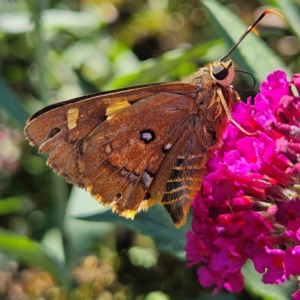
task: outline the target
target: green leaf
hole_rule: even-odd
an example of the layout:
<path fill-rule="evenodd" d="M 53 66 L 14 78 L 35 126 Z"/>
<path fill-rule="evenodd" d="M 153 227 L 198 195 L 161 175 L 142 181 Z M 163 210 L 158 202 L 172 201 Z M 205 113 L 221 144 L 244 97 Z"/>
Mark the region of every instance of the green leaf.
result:
<path fill-rule="evenodd" d="M 78 30 L 87 32 L 88 31 L 93 31 L 98 29 L 104 24 L 104 20 L 103 20 L 97 15 L 85 12 L 78 12 L 69 10 L 61 9 L 47 9 L 43 11 L 42 18 L 43 25 L 46 30 Z"/>
<path fill-rule="evenodd" d="M 44 235 L 41 241 L 41 243 L 51 256 L 52 257 L 53 257 L 61 263 L 65 263 L 64 249 L 63 242 L 63 238 L 61 230 L 57 228 L 50 228 Z"/>
<path fill-rule="evenodd" d="M 249 261 L 243 268 L 243 274 L 245 278 L 245 286 L 248 291 L 255 296 L 261 298 L 265 300 L 287 300 L 291 299 L 290 295 L 295 292 L 295 286 L 290 282 L 286 282 L 282 285 L 270 284 L 264 284 L 261 280 L 262 276 L 254 268 L 253 263 Z"/>
<path fill-rule="evenodd" d="M 62 284 L 66 283 L 66 279 L 63 274 L 61 269 L 55 261 L 51 259 L 45 250 L 41 245 L 36 242 L 32 241 L 26 237 L 15 235 L 0 229 L 0 248 L 5 251 L 13 255 L 18 259 L 24 262 L 42 269 L 51 273 L 58 282 L 58 283 Z"/>
<path fill-rule="evenodd" d="M 238 68 L 251 72 L 258 81 L 261 82 L 265 80 L 267 75 L 278 69 L 282 69 L 286 72 L 288 77 L 291 77 L 291 72 L 278 56 L 258 37 L 253 33 L 249 33 L 243 42 L 235 49 L 231 55 Z M 233 12 L 224 6 L 219 4 L 216 0 L 203 0 L 202 2 L 209 15 L 210 19 L 215 26 L 220 35 L 225 41 L 228 46 L 228 49 L 237 41 L 246 30 L 246 26 L 241 22 Z M 246 80 L 249 80 L 249 84 L 251 84 L 252 80 L 249 76 L 245 76 Z"/>
<path fill-rule="evenodd" d="M 110 208 L 106 208 L 98 203 L 87 192 L 77 189 L 73 190 L 73 198 L 71 197 L 69 205 L 73 207 L 72 210 L 68 209 L 68 215 L 75 217 L 78 219 L 93 222 L 100 222 L 104 224 L 106 222 L 125 225 L 125 226 L 151 237 L 154 241 L 156 246 L 160 249 L 169 251 L 175 255 L 183 259 L 184 257 L 184 249 L 186 242 L 185 236 L 190 227 L 191 220 L 189 215 L 187 222 L 181 228 L 176 229 L 169 215 L 162 205 L 157 205 L 151 208 L 146 212 L 140 212 L 135 216 L 134 220 L 126 219 L 114 213 L 112 213 Z M 80 199 L 81 205 L 79 203 L 75 204 L 75 198 Z M 80 197 L 76 197 L 76 193 L 79 193 Z M 98 229 L 103 226 L 98 225 Z"/>
<path fill-rule="evenodd" d="M 19 197 L 10 197 L 12 198 L 8 198 L 0 200 L 0 215 L 4 215 L 22 210 L 22 209 L 24 206 L 24 201 L 27 201 L 23 198 Z"/>
<path fill-rule="evenodd" d="M 194 299 L 195 300 L 236 300 L 240 298 L 235 294 L 231 294 L 225 291 L 220 291 L 216 294 L 205 295 L 204 293 L 202 293 L 200 294 L 202 295 Z M 205 290 L 205 293 L 207 293 L 208 293 L 208 289 L 207 288 L 207 292 Z M 191 300 L 193 299 L 188 298 Z"/>
<path fill-rule="evenodd" d="M 298 6 L 293 2 L 295 1 L 287 0 L 284 1 L 280 0 L 272 0 L 271 2 L 277 6 L 281 11 L 285 18 L 285 22 L 287 22 L 293 31 L 294 34 L 298 36 L 299 39 L 300 37 L 300 30 L 299 32 L 300 24 L 300 13 L 299 6 Z M 265 1 L 263 2 L 267 2 L 269 1 Z"/>
<path fill-rule="evenodd" d="M 121 74 L 116 75 L 104 88 L 104 90 L 109 90 L 121 88 L 127 86 L 132 86 L 156 82 L 170 80 L 170 75 L 172 71 L 176 68 L 182 63 L 201 59 L 202 62 L 206 62 L 211 60 L 210 50 L 221 46 L 221 40 L 214 40 L 214 41 L 199 45 L 190 49 L 179 49 L 167 52 L 163 54 L 160 58 L 154 59 L 150 59 L 141 63 L 139 66 L 129 72 Z M 188 73 L 183 74 L 179 74 L 178 73 L 179 77 L 184 76 L 191 75 Z"/>
<path fill-rule="evenodd" d="M 86 79 L 83 75 L 80 69 L 74 69 L 74 71 L 76 74 L 78 79 L 78 83 L 81 88 L 81 89 L 83 92 L 83 94 L 88 94 L 95 93 L 99 92 L 99 89 L 91 82 Z"/>
<path fill-rule="evenodd" d="M 43 10 L 42 19 L 43 26 L 45 30 L 52 31 L 66 30 L 93 31 L 98 29 L 104 24 L 104 20 L 99 19 L 99 15 L 95 15 L 84 12 L 79 12 L 63 9 L 47 9 Z M 21 12 L 10 12 L 0 13 L 0 31 L 5 33 L 12 34 L 18 34 L 32 31 L 35 28 L 32 22 L 30 13 L 27 11 L 23 11 Z M 33 7 L 32 9 L 34 12 L 35 10 Z"/>
<path fill-rule="evenodd" d="M 159 204 L 149 209 L 147 212 L 139 212 L 134 219 L 135 220 L 126 219 L 115 214 L 110 210 L 101 213 L 78 217 L 79 219 L 91 221 L 106 222 L 118 223 L 137 231 L 152 238 L 159 249 L 168 251 L 182 258 L 184 255 L 184 248 L 186 243 L 186 239 L 185 237 L 186 233 L 190 227 L 190 217 L 184 226 L 178 229 L 174 227 L 174 225 L 167 214 L 162 205 Z"/>
<path fill-rule="evenodd" d="M 74 218 L 78 215 L 92 214 L 106 209 L 105 207 L 99 204 L 96 200 L 91 198 L 90 194 L 83 190 L 76 187 L 73 187 L 67 206 L 66 213 L 64 228 L 69 240 L 71 253 L 68 253 L 72 256 L 71 260 L 74 258 L 79 257 L 81 253 L 86 253 L 86 251 L 94 242 L 96 240 L 104 242 L 107 242 L 108 237 L 114 237 L 111 233 L 114 229 L 114 225 L 110 223 L 102 222 L 100 227 L 98 222 L 88 222 L 84 221 Z"/>
<path fill-rule="evenodd" d="M 24 127 L 28 118 L 28 115 L 21 106 L 20 103 L 21 103 L 16 97 L 10 89 L 4 82 L 0 77 L 0 106 L 5 110 L 19 123 L 21 127 Z"/>
<path fill-rule="evenodd" d="M 12 34 L 19 34 L 31 31 L 33 30 L 33 25 L 31 21 L 29 12 L 27 11 L 23 11 L 21 12 L 12 12 L 0 13 L 0 31 L 5 33 Z"/>

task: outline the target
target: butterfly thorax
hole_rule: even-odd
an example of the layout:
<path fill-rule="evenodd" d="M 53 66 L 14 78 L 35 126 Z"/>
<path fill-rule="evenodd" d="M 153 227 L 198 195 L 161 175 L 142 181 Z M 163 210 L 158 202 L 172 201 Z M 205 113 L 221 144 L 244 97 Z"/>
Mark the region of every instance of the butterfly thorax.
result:
<path fill-rule="evenodd" d="M 229 87 L 233 80 L 234 76 L 234 67 L 233 62 L 230 60 L 226 62 L 216 61 L 207 65 L 196 72 L 190 76 L 183 79 L 182 82 L 191 84 L 199 87 L 199 94 L 196 101 L 199 106 L 199 109 L 204 110 L 205 113 L 213 107 L 211 106 L 220 106 L 220 101 L 218 101 L 217 93 L 217 89 L 221 89 L 227 104 L 228 108 L 231 109 L 232 95 L 231 89 Z M 218 107 L 214 107 L 217 109 L 211 120 L 215 120 L 222 112 Z"/>
<path fill-rule="evenodd" d="M 231 112 L 232 96 L 232 92 L 229 86 L 233 80 L 234 70 L 233 64 L 231 60 L 224 62 L 216 61 L 205 66 L 192 75 L 184 79 L 183 82 L 198 86 L 199 88 L 196 96 L 194 99 L 198 108 L 198 118 L 197 125 L 195 129 L 196 133 L 199 128 L 199 133 L 198 133 L 200 144 L 207 145 L 209 139 L 211 141 L 210 145 L 214 147 L 218 145 L 222 135 L 227 126 L 227 120 L 225 111 L 217 90 L 223 94 L 227 107 Z"/>

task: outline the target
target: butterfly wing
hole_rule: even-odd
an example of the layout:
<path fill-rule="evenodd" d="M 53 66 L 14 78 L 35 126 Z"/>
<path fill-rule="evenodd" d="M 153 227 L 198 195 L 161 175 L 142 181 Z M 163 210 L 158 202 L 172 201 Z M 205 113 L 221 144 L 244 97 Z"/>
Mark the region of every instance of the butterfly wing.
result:
<path fill-rule="evenodd" d="M 191 202 L 199 191 L 202 184 L 203 177 L 206 173 L 206 163 L 209 157 L 207 154 L 207 148 L 203 148 L 199 147 L 200 143 L 193 124 L 189 123 L 179 138 L 171 148 L 168 154 L 163 160 L 157 175 L 153 183 L 148 192 L 155 199 L 159 199 L 169 213 L 175 225 L 178 227 L 185 223 L 186 218 Z M 163 186 L 159 183 L 164 182 Z M 140 205 L 144 205 L 143 201 Z"/>
<path fill-rule="evenodd" d="M 29 119 L 25 128 L 25 133 L 32 146 L 38 145 L 41 153 L 46 152 L 50 154 L 47 164 L 54 169 L 56 173 L 64 177 L 67 181 L 80 187 L 84 187 L 83 179 L 84 175 L 80 173 L 78 166 L 78 160 L 81 155 L 82 144 L 85 138 L 98 126 L 107 120 L 114 113 L 127 106 L 133 105 L 137 102 L 152 95 L 157 91 L 162 89 L 173 93 L 177 92 L 176 86 L 169 87 L 158 84 L 158 85 L 143 86 L 132 89 L 125 89 L 114 92 L 97 93 L 54 104 L 46 107 L 35 114 Z"/>
<path fill-rule="evenodd" d="M 180 225 L 184 222 L 189 205 L 200 185 L 202 176 L 205 171 L 206 155 L 199 150 L 196 129 L 199 119 L 195 96 L 198 88 L 194 85 L 179 83 L 169 83 L 122 90 L 115 92 L 104 93 L 87 96 L 49 106 L 36 114 L 30 119 L 25 129 L 26 134 L 32 145 L 39 145 L 41 152 L 48 152 L 50 156 L 47 162 L 58 174 L 63 176 L 69 182 L 86 189 L 101 203 L 108 205 L 114 203 L 113 210 L 123 216 L 133 218 L 137 211 L 147 209 L 157 201 L 163 203 L 171 215 L 175 224 Z"/>

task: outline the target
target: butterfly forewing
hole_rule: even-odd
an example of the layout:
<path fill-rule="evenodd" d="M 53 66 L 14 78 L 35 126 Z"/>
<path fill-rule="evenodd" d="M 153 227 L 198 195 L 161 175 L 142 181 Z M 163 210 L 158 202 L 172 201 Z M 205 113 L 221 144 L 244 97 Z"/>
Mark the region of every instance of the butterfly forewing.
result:
<path fill-rule="evenodd" d="M 25 131 L 32 145 L 40 145 L 40 152 L 48 152 L 50 156 L 47 163 L 60 175 L 64 176 L 68 182 L 75 184 L 88 190 L 100 202 L 106 205 L 113 203 L 115 211 L 126 217 L 133 217 L 137 211 L 147 209 L 156 202 L 163 202 L 177 225 L 184 222 L 187 209 L 199 186 L 202 177 L 205 155 L 199 154 L 199 149 L 195 150 L 191 145 L 195 139 L 195 124 L 199 124 L 198 107 L 195 100 L 200 90 L 199 86 L 182 83 L 152 85 L 82 97 L 50 106 L 35 114 L 28 122 Z M 181 158 L 187 159 L 183 172 L 174 173 Z M 190 168 L 189 160 L 196 155 L 200 158 L 192 159 L 194 167 Z"/>

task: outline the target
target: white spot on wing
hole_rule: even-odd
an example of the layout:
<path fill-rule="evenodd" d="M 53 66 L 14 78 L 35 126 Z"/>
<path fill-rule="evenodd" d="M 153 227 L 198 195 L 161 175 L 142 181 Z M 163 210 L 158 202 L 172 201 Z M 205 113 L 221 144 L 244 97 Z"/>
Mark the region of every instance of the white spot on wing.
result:
<path fill-rule="evenodd" d="M 168 151 L 171 147 L 172 145 L 173 144 L 170 143 L 166 144 L 163 148 L 164 151 Z"/>
<path fill-rule="evenodd" d="M 145 171 L 142 176 L 141 179 L 141 181 L 143 185 L 144 189 L 148 189 L 150 186 L 153 179 L 153 177 L 146 171 Z"/>
<path fill-rule="evenodd" d="M 143 140 L 148 142 L 152 140 L 153 137 L 151 133 L 147 132 L 143 132 L 141 135 L 141 137 Z"/>

